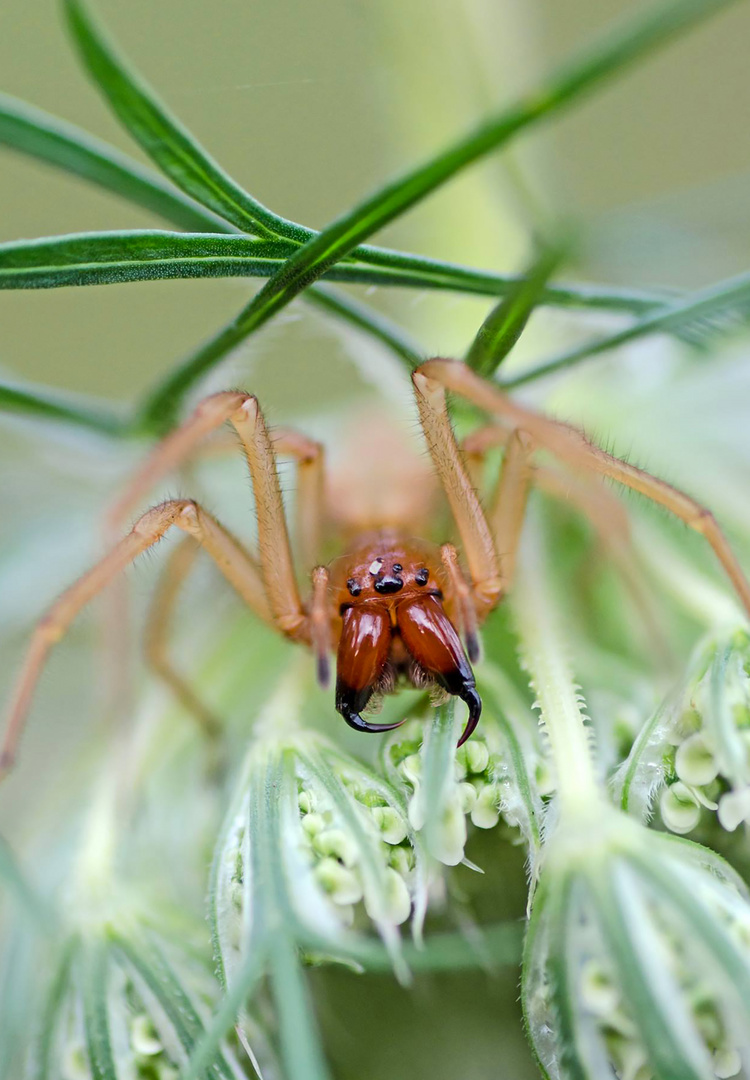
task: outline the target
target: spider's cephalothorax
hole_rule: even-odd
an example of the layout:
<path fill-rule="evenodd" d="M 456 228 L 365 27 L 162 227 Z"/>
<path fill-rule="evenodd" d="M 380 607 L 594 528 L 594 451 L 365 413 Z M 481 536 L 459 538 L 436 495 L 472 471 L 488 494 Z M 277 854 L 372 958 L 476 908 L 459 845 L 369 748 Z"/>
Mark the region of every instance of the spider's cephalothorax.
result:
<path fill-rule="evenodd" d="M 419 417 L 433 463 L 459 534 L 467 573 L 463 573 L 456 548 L 447 542 L 439 549 L 405 538 L 427 509 L 429 484 L 402 483 L 397 499 L 389 467 L 395 458 L 381 442 L 377 450 L 378 484 L 362 484 L 358 455 L 349 462 L 355 484 L 346 491 L 329 485 L 329 505 L 325 506 L 322 446 L 297 432 L 277 431 L 271 440 L 256 397 L 236 391 L 215 394 L 201 402 L 190 417 L 155 448 L 111 512 L 108 524 L 119 528 L 155 484 L 195 453 L 203 438 L 229 421 L 239 436 L 252 477 L 258 524 L 258 557 L 248 551 L 194 500 L 171 500 L 147 511 L 109 553 L 56 601 L 38 625 L 12 699 L 8 727 L 0 755 L 0 770 L 11 765 L 31 696 L 50 647 L 60 639 L 79 610 L 133 560 L 175 526 L 188 535 L 169 560 L 151 617 L 148 644 L 149 661 L 208 731 L 217 725 L 169 660 L 164 638 L 178 589 L 198 543 L 256 615 L 284 635 L 313 649 L 321 682 L 327 682 L 330 650 L 338 648 L 336 705 L 349 724 L 362 731 L 379 731 L 395 725 L 371 725 L 360 716 L 374 692 L 390 692 L 402 678 L 418 685 L 432 684 L 464 700 L 470 711 L 462 742 L 476 726 L 481 707 L 469 661 L 478 658 L 478 627 L 511 585 L 527 497 L 533 483 L 574 504 L 591 519 L 604 541 L 626 543 L 627 530 L 619 504 L 600 482 L 610 478 L 661 504 L 708 540 L 749 614 L 750 585 L 712 514 L 680 490 L 592 445 L 578 429 L 521 406 L 461 362 L 433 358 L 412 374 Z M 307 567 L 313 567 L 311 599 L 304 603 L 298 589 L 276 465 L 277 453 L 297 459 L 298 550 Z M 457 393 L 490 416 L 492 422 L 472 433 L 459 450 L 447 411 L 446 391 Z M 504 460 L 489 514 L 484 511 L 466 468 L 500 445 Z M 323 522 L 337 532 L 361 535 L 331 570 L 317 562 Z M 558 459 L 564 471 L 536 458 L 538 449 Z M 399 456 L 394 469 L 403 479 L 413 475 Z M 375 520 L 359 499 L 365 493 Z"/>
<path fill-rule="evenodd" d="M 373 694 L 391 693 L 403 680 L 419 687 L 435 685 L 467 702 L 469 718 L 460 741 L 464 742 L 475 729 L 482 709 L 470 663 L 454 626 L 444 607 L 445 576 L 438 548 L 420 541 L 400 539 L 394 532 L 384 532 L 364 539 L 336 564 L 330 577 L 335 606 L 339 616 L 336 693 L 336 707 L 350 726 L 361 731 L 384 731 L 399 725 L 371 724 L 360 716 Z"/>

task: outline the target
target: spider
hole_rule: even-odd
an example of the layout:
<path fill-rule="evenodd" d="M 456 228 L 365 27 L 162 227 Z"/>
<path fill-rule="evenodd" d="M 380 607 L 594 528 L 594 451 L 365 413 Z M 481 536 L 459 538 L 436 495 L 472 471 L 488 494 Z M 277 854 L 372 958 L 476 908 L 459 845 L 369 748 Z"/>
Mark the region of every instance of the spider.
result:
<path fill-rule="evenodd" d="M 155 447 L 111 513 L 111 521 L 120 521 L 153 484 L 191 456 L 205 437 L 229 421 L 239 437 L 252 478 L 258 525 L 258 555 L 251 555 L 220 523 L 192 499 L 173 499 L 146 511 L 108 554 L 55 601 L 35 629 L 13 696 L 0 766 L 11 767 L 33 691 L 51 647 L 60 639 L 83 606 L 175 525 L 210 554 L 220 571 L 259 618 L 314 652 L 319 683 L 328 684 L 330 652 L 337 649 L 336 708 L 350 726 L 361 732 L 389 731 L 403 723 L 374 724 L 361 716 L 375 693 L 391 693 L 402 682 L 435 687 L 466 702 L 468 715 L 459 746 L 475 731 L 482 708 L 472 668 L 479 655 L 478 628 L 510 589 L 528 494 L 532 483 L 575 502 L 604 534 L 617 529 L 621 507 L 599 481 L 608 477 L 662 505 L 707 539 L 750 615 L 750 585 L 712 514 L 682 491 L 595 446 L 576 428 L 521 406 L 461 362 L 437 358 L 426 361 L 411 376 L 425 440 L 460 536 L 466 571 L 453 544 L 435 545 L 411 538 L 402 521 L 380 520 L 378 527 L 351 539 L 345 554 L 328 567 L 316 564 L 312 570 L 310 598 L 303 602 L 298 589 L 276 463 L 276 453 L 297 459 L 298 511 L 302 544 L 310 565 L 315 561 L 323 513 L 323 451 L 321 445 L 293 431 L 281 431 L 273 443 L 256 397 L 239 391 L 220 392 L 204 399 L 185 422 Z M 162 590 L 150 633 L 152 660 L 188 707 L 201 718 L 202 706 L 165 659 L 161 638 L 188 562 L 178 546 L 168 584 Z M 496 445 L 504 447 L 503 464 L 492 508 L 485 514 L 468 470 Z M 493 420 L 471 434 L 459 450 L 448 413 L 446 392 L 457 393 Z M 566 472 L 536 460 L 537 450 L 553 456 Z"/>

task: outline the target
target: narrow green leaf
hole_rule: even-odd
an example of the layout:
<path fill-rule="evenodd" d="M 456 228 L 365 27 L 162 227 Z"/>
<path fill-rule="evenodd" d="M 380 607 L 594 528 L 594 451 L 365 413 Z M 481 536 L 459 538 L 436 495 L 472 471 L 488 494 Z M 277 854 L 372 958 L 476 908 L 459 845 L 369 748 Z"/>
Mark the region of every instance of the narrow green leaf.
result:
<path fill-rule="evenodd" d="M 0 141 L 12 148 L 80 176 L 161 216 L 179 227 L 195 232 L 233 232 L 233 227 L 210 213 L 162 180 L 157 173 L 152 172 L 114 148 L 60 119 L 9 97 L 0 95 Z M 502 295 L 522 279 L 473 269 L 452 263 L 386 249 L 367 246 L 355 250 L 355 255 L 377 269 L 368 277 L 363 266 L 358 267 L 359 276 L 351 279 L 387 285 L 455 291 L 478 295 Z M 584 285 L 554 287 L 543 291 L 541 302 L 557 306 L 620 310 L 638 313 L 662 306 L 666 298 L 658 293 Z M 315 235 L 314 231 L 298 226 L 308 236 Z"/>
<path fill-rule="evenodd" d="M 340 292 L 336 292 L 322 287 L 316 287 L 306 292 L 306 299 L 315 306 L 364 331 L 370 336 L 380 341 L 405 362 L 408 368 L 416 367 L 426 358 L 404 330 L 375 310 L 356 301 Z"/>
<path fill-rule="evenodd" d="M 107 42 L 80 0 L 66 0 L 65 8 L 70 28 L 88 72 L 108 100 L 115 113 L 140 146 L 182 191 L 244 231 L 267 237 L 282 235 L 292 239 L 299 237 L 300 230 L 291 222 L 287 223 L 268 210 L 239 186 L 168 112 L 140 79 L 130 72 Z"/>
<path fill-rule="evenodd" d="M 80 974 L 84 1016 L 84 1024 L 88 1058 L 93 1080 L 118 1080 L 115 1066 L 110 1034 L 108 1011 L 109 994 L 108 983 L 108 971 L 109 959 L 107 943 L 101 938 L 92 938 L 83 943 L 80 952 Z"/>
<path fill-rule="evenodd" d="M 542 249 L 523 277 L 511 288 L 503 299 L 492 309 L 480 328 L 466 356 L 466 363 L 481 375 L 491 377 L 514 346 L 524 329 L 534 309 L 540 302 L 547 282 L 562 261 L 563 252 L 562 248 L 549 246 Z"/>
<path fill-rule="evenodd" d="M 589 881 L 599 924 L 617 974 L 617 980 L 629 1005 L 633 1019 L 656 1074 L 664 1080 L 704 1080 L 713 1075 L 709 1057 L 687 1008 L 678 984 L 671 970 L 665 945 L 652 921 L 650 912 L 634 874 L 622 863 L 605 876 L 599 873 Z"/>
<path fill-rule="evenodd" d="M 70 981 L 72 964 L 79 942 L 71 937 L 63 946 L 58 962 L 43 1003 L 36 1034 L 30 1049 L 29 1080 L 56 1080 L 59 1075 L 57 1055 L 57 1040 L 60 1015 Z"/>
<path fill-rule="evenodd" d="M 16 241 L 0 245 L 0 288 L 44 288 L 119 283 L 159 279 L 225 276 L 269 276 L 275 272 L 289 254 L 289 246 L 285 241 L 256 239 L 237 235 L 180 233 L 157 230 L 129 230 L 97 233 L 88 233 L 26 241 Z"/>
<path fill-rule="evenodd" d="M 23 386 L 0 382 L 0 411 L 13 412 L 68 422 L 108 435 L 116 435 L 124 433 L 126 425 L 119 417 L 106 411 L 104 407 L 99 407 L 98 402 L 64 396 L 45 387 Z"/>
<path fill-rule="evenodd" d="M 509 774 L 520 806 L 512 806 L 512 812 L 519 822 L 519 827 L 529 847 L 529 858 L 533 875 L 542 849 L 542 835 L 543 805 L 531 778 L 535 761 L 530 755 L 532 733 L 539 732 L 534 716 L 526 707 L 509 679 L 494 665 L 485 660 L 479 671 L 478 685 L 482 696 L 487 702 L 491 719 L 499 727 L 505 746 Z"/>
<path fill-rule="evenodd" d="M 280 933 L 273 940 L 270 951 L 270 975 L 275 1005 L 279 1018 L 281 1048 L 287 1076 L 291 1080 L 328 1080 L 330 1075 L 325 1060 L 309 995 L 301 969 L 299 954 L 294 942 L 286 934 Z"/>
<path fill-rule="evenodd" d="M 384 187 L 338 219 L 302 246 L 258 293 L 237 318 L 234 331 L 241 339 L 255 331 L 336 263 L 351 253 L 358 245 L 484 155 L 509 142 L 517 133 L 556 113 L 591 88 L 701 18 L 719 10 L 734 0 L 681 0 L 653 12 L 606 41 L 548 81 L 544 86 L 475 130 L 442 153 Z M 193 357 L 171 377 L 167 407 L 174 412 L 192 383 L 216 358 L 204 353 L 199 364 Z"/>
<path fill-rule="evenodd" d="M 402 946 L 403 958 L 409 970 L 415 973 L 423 972 L 428 973 L 493 969 L 499 966 L 517 965 L 521 958 L 523 934 L 522 922 L 508 922 L 479 928 L 476 936 L 468 937 L 463 932 L 450 932 L 427 935 L 419 946 L 406 940 Z M 380 973 L 393 976 L 393 956 L 381 942 L 351 936 L 333 951 L 329 940 L 308 932 L 302 936 L 302 943 L 306 949 L 349 961 L 360 966 L 369 974 Z"/>
<path fill-rule="evenodd" d="M 159 1002 L 184 1050 L 190 1054 L 205 1030 L 202 1022 L 189 995 L 176 975 L 161 949 L 152 938 L 141 943 L 130 937 L 114 934 L 114 940 L 118 948 L 139 974 Z M 235 1075 L 218 1047 L 215 1059 L 205 1070 L 204 1076 L 213 1080 L 231 1080 Z"/>
<path fill-rule="evenodd" d="M 571 350 L 502 382 L 502 387 L 506 389 L 516 387 L 561 370 L 568 369 L 588 359 L 654 333 L 681 332 L 697 321 L 720 313 L 735 310 L 746 312 L 750 301 L 750 274 L 743 274 L 692 294 L 656 311 L 623 330 Z"/>
<path fill-rule="evenodd" d="M 196 1043 L 189 1061 L 180 1075 L 180 1080 L 203 1080 L 206 1071 L 215 1060 L 221 1044 L 237 1022 L 238 1017 L 248 998 L 256 988 L 263 974 L 267 961 L 267 947 L 270 942 L 266 941 L 263 950 L 254 950 L 247 955 L 237 969 L 231 987 L 226 993 L 200 1039 Z"/>
<path fill-rule="evenodd" d="M 551 1004 L 555 1022 L 550 1027 L 559 1029 L 557 1033 L 560 1061 L 571 1080 L 606 1080 L 607 1073 L 592 1074 L 587 1067 L 587 1056 L 581 1036 L 579 1017 L 577 1013 L 577 978 L 580 973 L 581 958 L 575 955 L 576 936 L 575 929 L 576 901 L 580 902 L 580 889 L 575 888 L 568 876 L 559 879 L 543 898 L 541 913 L 536 910 L 532 918 L 537 927 L 540 919 L 544 922 L 544 931 L 547 956 L 535 958 L 537 965 L 546 962 L 551 984 Z M 538 1041 L 542 1034 L 537 1021 L 535 1034 Z M 530 926 L 529 935 L 533 945 L 538 929 L 532 934 Z"/>
<path fill-rule="evenodd" d="M 643 858 L 635 850 L 631 857 L 647 878 L 655 879 L 675 909 L 686 922 L 690 938 L 701 945 L 722 969 L 722 983 L 732 987 L 743 1010 L 745 1028 L 748 1029 L 748 1011 L 750 1007 L 750 967 L 746 957 L 718 917 L 720 909 L 712 896 L 706 903 L 704 898 L 699 898 L 695 888 L 694 875 L 684 874 L 676 865 Z M 707 874 L 707 882 L 712 879 Z M 695 849 L 701 845 L 694 844 Z"/>
<path fill-rule="evenodd" d="M 78 176 L 126 199 L 190 231 L 226 231 L 227 225 L 152 172 L 112 147 L 71 124 L 7 95 L 0 94 L 0 143 Z"/>

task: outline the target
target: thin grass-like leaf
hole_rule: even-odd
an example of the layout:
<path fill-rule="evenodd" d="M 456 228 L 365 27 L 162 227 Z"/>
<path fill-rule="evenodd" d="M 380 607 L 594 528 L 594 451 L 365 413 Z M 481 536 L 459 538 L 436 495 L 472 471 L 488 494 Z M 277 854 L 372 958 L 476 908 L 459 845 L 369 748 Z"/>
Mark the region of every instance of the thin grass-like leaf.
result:
<path fill-rule="evenodd" d="M 513 388 L 553 373 L 573 367 L 586 360 L 654 333 L 675 333 L 684 331 L 697 321 L 720 314 L 735 311 L 746 313 L 750 302 L 750 274 L 743 274 L 689 295 L 647 316 L 619 332 L 575 348 L 511 378 L 502 381 L 503 388 Z"/>
<path fill-rule="evenodd" d="M 206 1070 L 211 1067 L 216 1058 L 222 1044 L 237 1021 L 238 1016 L 261 979 L 267 962 L 266 948 L 249 953 L 238 967 L 234 980 L 222 999 L 210 1022 L 206 1025 L 205 1032 L 196 1043 L 189 1061 L 180 1074 L 180 1080 L 203 1080 Z"/>
<path fill-rule="evenodd" d="M 422 753 L 422 772 L 421 783 L 416 796 L 415 821 L 423 832 L 425 845 L 430 854 L 449 865 L 455 865 L 462 860 L 466 838 L 466 825 L 458 794 L 458 787 L 455 777 L 455 753 L 459 730 L 454 699 L 437 708 L 433 719 L 426 730 Z"/>
<path fill-rule="evenodd" d="M 320 1042 L 309 993 L 302 973 L 299 955 L 294 941 L 281 932 L 273 940 L 270 951 L 270 977 L 274 1000 L 279 1019 L 281 1050 L 289 1080 L 327 1080 L 330 1076 Z"/>
<path fill-rule="evenodd" d="M 236 342 L 253 333 L 340 260 L 350 254 L 361 243 L 486 154 L 508 143 L 514 136 L 543 119 L 547 119 L 598 84 L 698 20 L 716 12 L 734 0 L 683 0 L 663 7 L 605 40 L 536 91 L 484 124 L 432 159 L 382 188 L 304 244 L 266 284 L 238 316 L 229 335 L 222 332 L 223 344 L 229 336 Z M 166 390 L 158 388 L 162 408 L 174 414 L 195 380 L 226 353 L 217 348 L 215 341 L 171 374 Z M 147 407 L 153 408 L 153 396 Z"/>
<path fill-rule="evenodd" d="M 523 927 L 519 921 L 476 928 L 475 932 L 470 938 L 461 932 L 449 932 L 428 935 L 419 945 L 405 940 L 402 947 L 403 958 L 410 972 L 441 972 L 495 969 L 500 966 L 517 965 L 522 957 Z M 347 940 L 336 947 L 335 957 L 348 961 L 370 974 L 393 974 L 393 956 L 382 943 L 374 939 L 354 938 L 352 934 Z M 331 946 L 327 940 L 309 933 L 303 936 L 304 947 L 312 952 L 322 952 L 329 956 Z"/>
<path fill-rule="evenodd" d="M 84 1014 L 84 1024 L 88 1059 L 93 1080 L 118 1080 L 115 1065 L 110 1032 L 108 1011 L 109 999 L 109 952 L 107 942 L 99 936 L 87 940 L 81 947 L 79 957 L 79 973 Z"/>
<path fill-rule="evenodd" d="M 0 94 L 0 143 L 86 180 L 172 222 L 181 228 L 196 232 L 225 231 L 228 225 L 158 176 L 111 146 L 77 127 L 8 95 Z"/>
<path fill-rule="evenodd" d="M 58 962 L 43 1003 L 36 1034 L 29 1048 L 28 1075 L 29 1080 L 57 1080 L 59 1069 L 57 1038 L 59 1034 L 60 1015 L 71 980 L 71 970 L 78 944 L 77 940 L 71 938 L 64 945 Z"/>
<path fill-rule="evenodd" d="M 285 241 L 256 239 L 237 235 L 180 233 L 157 230 L 128 230 L 80 234 L 26 241 L 16 241 L 0 245 L 0 288 L 49 288 L 176 278 L 244 276 L 267 277 L 275 273 L 289 255 L 290 247 Z"/>
<path fill-rule="evenodd" d="M 542 249 L 524 276 L 490 312 L 482 324 L 466 356 L 466 363 L 484 377 L 491 377 L 515 345 L 535 308 L 539 304 L 548 281 L 562 261 L 563 253 L 562 248 L 549 246 Z"/>
<path fill-rule="evenodd" d="M 125 433 L 126 423 L 97 402 L 77 397 L 68 398 L 60 393 L 45 387 L 27 386 L 17 385 L 0 382 L 0 411 L 19 413 L 67 422 L 108 435 L 117 435 Z"/>
<path fill-rule="evenodd" d="M 512 794 L 504 793 L 505 809 L 518 819 L 519 827 L 529 848 L 530 865 L 533 876 L 541 849 L 542 823 L 544 814 L 542 801 L 532 780 L 533 770 L 539 755 L 532 753 L 532 738 L 539 732 L 533 714 L 527 709 L 509 679 L 495 666 L 486 661 L 481 668 L 478 684 L 492 722 L 496 724 L 502 736 Z"/>
<path fill-rule="evenodd" d="M 0 143 L 79 176 L 160 215 L 167 221 L 192 232 L 234 232 L 233 226 L 210 213 L 131 158 L 63 120 L 4 95 L 0 95 Z M 475 269 L 444 261 L 367 245 L 354 253 L 377 271 L 371 276 L 351 279 L 407 287 L 457 291 L 477 295 L 496 296 L 516 287 L 522 279 Z M 639 313 L 662 306 L 666 298 L 655 292 L 579 284 L 546 288 L 540 302 L 555 306 L 618 310 Z M 310 237 L 315 232 L 298 225 Z M 358 271 L 362 276 L 366 269 L 359 265 Z"/>
<path fill-rule="evenodd" d="M 173 1028 L 179 1042 L 189 1056 L 204 1031 L 204 1026 L 189 995 L 175 973 L 161 949 L 152 938 L 141 943 L 132 937 L 115 934 L 114 940 L 119 950 L 133 966 L 156 999 Z M 206 1070 L 205 1075 L 213 1080 L 234 1080 L 235 1074 L 221 1052 L 217 1051 L 216 1058 Z"/>
<path fill-rule="evenodd" d="M 713 1075 L 711 1063 L 670 967 L 666 947 L 657 934 L 640 888 L 631 870 L 621 863 L 609 876 L 600 875 L 590 882 L 590 892 L 596 908 L 596 914 L 617 972 L 617 980 L 637 1021 L 638 1030 L 656 1074 L 664 1080 L 709 1080 Z"/>
<path fill-rule="evenodd" d="M 597 1057 L 596 1040 L 592 1033 L 583 1027 L 578 1004 L 578 984 L 582 959 L 576 950 L 581 929 L 575 925 L 578 907 L 582 900 L 580 882 L 577 887 L 564 878 L 551 890 L 544 906 L 544 917 L 546 922 L 547 950 L 546 960 L 551 984 L 551 1002 L 559 1047 L 560 1062 L 570 1080 L 603 1080 L 612 1075 L 612 1070 L 592 1069 L 592 1062 Z"/>
<path fill-rule="evenodd" d="M 375 310 L 359 303 L 342 292 L 337 292 L 321 287 L 307 290 L 306 298 L 314 306 L 347 322 L 351 325 L 364 331 L 370 336 L 380 341 L 404 361 L 408 368 L 417 367 L 425 358 L 418 346 L 403 329 Z"/>
<path fill-rule="evenodd" d="M 285 232 L 281 227 L 281 220 L 241 188 L 167 111 L 144 84 L 125 67 L 96 25 L 83 3 L 78 0 L 66 0 L 65 9 L 71 31 L 88 72 L 106 97 L 117 116 L 142 148 L 178 187 L 191 197 L 244 231 L 267 237 L 283 235 L 293 239 L 298 231 L 292 223 L 287 223 Z"/>

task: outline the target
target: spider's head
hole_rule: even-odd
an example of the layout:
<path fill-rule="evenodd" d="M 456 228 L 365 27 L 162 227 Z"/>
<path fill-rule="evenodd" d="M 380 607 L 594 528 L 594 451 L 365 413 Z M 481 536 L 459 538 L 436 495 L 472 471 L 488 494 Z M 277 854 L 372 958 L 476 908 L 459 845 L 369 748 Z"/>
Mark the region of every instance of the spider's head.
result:
<path fill-rule="evenodd" d="M 455 628 L 443 606 L 442 571 L 433 549 L 423 544 L 386 544 L 381 541 L 344 561 L 346 576 L 340 587 L 341 628 L 337 661 L 336 707 L 350 726 L 361 731 L 383 731 L 399 725 L 374 725 L 362 719 L 361 714 L 375 692 L 386 693 L 395 688 L 397 678 L 404 676 L 416 686 L 435 684 L 465 701 L 469 709 L 469 719 L 461 741 L 465 741 L 476 727 L 482 708 L 470 664 Z"/>

